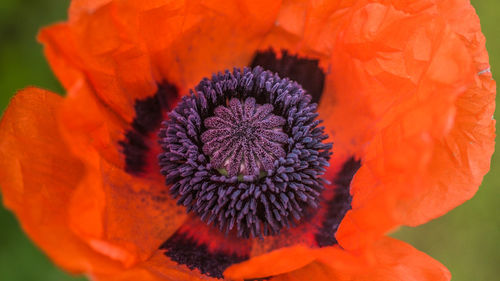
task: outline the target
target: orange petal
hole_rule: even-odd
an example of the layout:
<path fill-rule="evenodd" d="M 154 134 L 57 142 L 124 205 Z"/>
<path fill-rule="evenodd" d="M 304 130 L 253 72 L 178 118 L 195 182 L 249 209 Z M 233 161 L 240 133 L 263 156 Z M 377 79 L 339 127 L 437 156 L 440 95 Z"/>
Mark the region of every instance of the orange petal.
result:
<path fill-rule="evenodd" d="M 353 281 L 397 281 L 401 280 L 410 281 L 445 281 L 451 278 L 449 271 L 441 264 L 424 253 L 401 241 L 386 237 L 378 241 L 360 254 L 355 255 L 344 250 L 331 248 L 318 250 L 318 254 L 319 260 L 297 270 L 272 278 L 272 280 L 288 280 L 292 281 L 307 280 L 326 280 Z"/>
<path fill-rule="evenodd" d="M 306 280 L 323 281 L 350 281 L 351 279 L 346 278 L 336 272 L 332 270 L 327 266 L 321 263 L 313 262 L 297 270 L 284 274 L 275 277 L 270 280 L 275 281 L 302 281 Z"/>
<path fill-rule="evenodd" d="M 131 19 L 138 16 L 125 12 L 119 17 L 114 17 L 115 12 L 121 9 L 121 5 L 115 2 L 104 5 L 97 3 L 95 9 L 91 8 L 79 10 L 79 16 L 72 17 L 68 23 L 59 24 L 43 29 L 38 38 L 45 46 L 45 52 L 54 71 L 69 92 L 75 84 L 75 72 L 79 73 L 84 80 L 90 85 L 99 99 L 129 123 L 134 117 L 134 106 L 136 99 L 147 97 L 153 94 L 156 90 L 156 83 L 147 52 L 144 45 L 137 42 L 137 35 L 130 28 L 134 26 Z M 67 69 L 71 70 L 70 74 L 66 73 Z"/>
<path fill-rule="evenodd" d="M 67 145 L 63 140 L 58 127 L 57 114 L 63 100 L 60 96 L 46 91 L 34 88 L 28 88 L 17 93 L 6 110 L 0 124 L 0 181 L 5 205 L 13 211 L 19 219 L 25 232 L 44 250 L 55 263 L 73 272 L 115 272 L 120 269 L 118 264 L 95 252 L 76 236 L 72 232 L 67 225 L 67 211 L 72 194 L 84 175 L 84 167 L 80 161 L 73 157 Z"/>
<path fill-rule="evenodd" d="M 168 190 L 160 173 L 156 170 L 146 177 L 136 177 L 124 172 L 124 156 L 118 142 L 124 139 L 124 133 L 128 125 L 95 97 L 93 92 L 85 82 L 80 80 L 69 92 L 61 106 L 59 113 L 59 120 L 62 135 L 71 146 L 71 151 L 85 163 L 87 172 L 72 196 L 69 220 L 72 230 L 97 251 L 128 266 L 146 259 L 166 240 L 174 233 L 185 218 L 185 210 L 177 205 L 165 194 Z"/>
<path fill-rule="evenodd" d="M 62 129 L 61 132 L 71 146 L 73 153 L 82 159 L 86 159 L 85 162 L 97 165 L 101 158 L 110 163 L 118 167 L 124 167 L 124 157 L 119 146 L 119 142 L 125 138 L 124 133 L 129 126 L 125 121 L 102 102 L 84 79 L 79 79 L 77 83 L 71 88 L 66 97 L 59 113 L 59 121 Z"/>
<path fill-rule="evenodd" d="M 185 210 L 175 204 L 173 200 L 166 195 L 167 187 L 160 181 L 134 177 L 102 160 L 98 168 L 89 167 L 86 181 L 82 182 L 73 196 L 70 220 L 72 228 L 86 241 L 97 250 L 113 259 L 118 260 L 129 267 L 138 262 L 146 260 L 179 228 L 186 218 Z"/>
<path fill-rule="evenodd" d="M 71 18 L 75 18 L 79 17 L 82 13 L 90 13 L 96 10 L 100 7 L 105 5 L 111 2 L 113 0 L 73 0 L 70 5 L 69 12 L 69 17 Z"/>
<path fill-rule="evenodd" d="M 456 0 L 439 1 L 439 9 L 447 20 L 452 30 L 459 35 L 464 44 L 468 46 L 469 56 L 473 58 L 475 73 L 473 82 L 463 94 L 456 100 L 456 114 L 453 126 L 448 135 L 437 143 L 428 168 L 426 172 L 428 175 L 426 184 L 430 188 L 422 194 L 420 198 L 412 198 L 404 208 L 402 220 L 408 225 L 418 225 L 443 214 L 472 197 L 477 190 L 484 176 L 490 168 L 490 160 L 494 150 L 495 122 L 492 117 L 495 109 L 495 99 L 496 85 L 492 78 L 488 61 L 488 54 L 485 48 L 485 39 L 481 32 L 479 21 L 474 9 L 468 1 Z"/>
<path fill-rule="evenodd" d="M 225 278 L 234 279 L 247 279 L 260 278 L 277 275 L 292 271 L 300 268 L 312 262 L 315 258 L 313 252 L 313 250 L 308 247 L 300 245 L 289 247 L 273 251 L 269 253 L 252 258 L 249 260 L 229 267 L 224 273 Z M 295 257 L 292 259 L 289 257 Z"/>
<path fill-rule="evenodd" d="M 493 84 L 486 71 L 481 78 L 476 75 L 487 66 L 484 44 L 477 19 L 469 14 L 475 13 L 468 3 L 456 3 L 463 8 L 451 8 L 444 4 L 438 8 L 460 13 L 470 26 L 465 32 L 457 34 L 457 17 L 442 16 L 427 8 L 434 3 L 422 3 L 402 9 L 385 3 L 371 3 L 350 8 L 348 12 L 325 20 L 324 28 L 332 31 L 324 50 L 335 49 L 330 60 L 323 60 L 323 65 L 332 72 L 327 77 L 326 89 L 319 111 L 335 140 L 334 150 L 359 156 L 362 160 L 362 166 L 352 181 L 353 208 L 346 216 L 340 227 L 337 238 L 342 246 L 350 249 L 360 247 L 400 224 L 416 225 L 443 214 L 473 195 L 488 167 L 493 147 L 493 122 L 491 118 L 493 106 Z"/>
<path fill-rule="evenodd" d="M 362 249 L 358 251 L 346 251 L 337 245 L 318 249 L 315 252 L 316 262 L 325 264 L 330 268 L 338 272 L 339 275 L 352 276 L 360 272 L 364 272 L 369 267 L 373 266 L 373 256 L 372 249 Z"/>
<path fill-rule="evenodd" d="M 69 22 L 46 28 L 41 32 L 39 39 L 45 46 L 45 51 L 51 65 L 67 90 L 73 84 L 75 75 L 65 71 L 81 72 L 98 97 L 128 122 L 132 121 L 134 104 L 136 99 L 148 97 L 156 91 L 156 84 L 165 79 L 179 87 L 186 94 L 188 89 L 198 83 L 202 77 L 210 75 L 214 72 L 246 65 L 260 42 L 260 38 L 272 27 L 281 1 L 205 1 L 201 3 L 189 1 L 152 1 L 145 4 L 138 5 L 132 1 L 104 1 L 76 1 L 71 5 Z"/>
<path fill-rule="evenodd" d="M 153 274 L 149 270 L 142 269 L 132 268 L 134 269 L 124 270 L 118 274 L 110 275 L 100 275 L 94 274 L 90 276 L 92 280 L 99 281 L 130 281 L 134 280 L 149 281 L 157 281 L 166 280 L 162 278 Z"/>
<path fill-rule="evenodd" d="M 185 218 L 185 211 L 166 195 L 168 188 L 164 184 L 164 180 L 156 170 L 149 177 L 136 177 L 124 172 L 124 157 L 118 143 L 123 137 L 124 128 L 119 119 L 100 103 L 95 100 L 85 84 L 74 89 L 76 93 L 71 91 L 61 107 L 60 120 L 63 135 L 68 142 L 72 144 L 72 150 L 85 162 L 87 173 L 72 197 L 70 213 L 70 223 L 73 230 L 94 249 L 128 266 L 148 258 L 179 226 Z"/>
<path fill-rule="evenodd" d="M 450 280 L 451 276 L 448 270 L 441 264 L 424 253 L 419 251 L 408 244 L 398 240 L 390 238 L 383 238 L 373 246 L 374 255 L 373 258 L 375 262 L 373 266 L 368 268 L 365 272 L 356 274 L 354 278 L 349 280 L 360 280 L 387 281 L 396 280 L 419 281 L 423 280 L 434 281 L 443 281 Z"/>
<path fill-rule="evenodd" d="M 230 1 L 212 0 L 210 1 L 178 1 L 174 4 L 163 5 L 145 12 L 140 15 L 141 40 L 149 47 L 153 62 L 163 77 L 178 84 L 183 92 L 194 86 L 204 77 L 210 76 L 216 72 L 235 67 L 242 67 L 247 65 L 260 43 L 262 38 L 273 27 L 280 5 L 280 1 Z"/>
<path fill-rule="evenodd" d="M 81 65 L 80 59 L 77 57 L 75 44 L 72 38 L 71 31 L 67 24 L 63 23 L 59 24 L 56 24 L 48 28 L 41 29 L 37 39 L 45 45 L 44 53 L 54 73 L 65 89 L 70 89 L 81 79 L 85 79 L 85 75 Z M 63 37 L 67 40 L 62 40 Z"/>
<path fill-rule="evenodd" d="M 475 78 L 477 84 L 469 88 L 467 92 L 460 96 L 456 103 L 456 115 L 453 128 L 445 138 L 436 143 L 434 152 L 431 159 L 422 184 L 427 187 L 425 191 L 407 200 L 401 205 L 400 218 L 406 225 L 415 226 L 441 215 L 461 204 L 472 197 L 476 192 L 484 176 L 490 170 L 490 160 L 494 151 L 495 127 L 495 121 L 492 117 L 494 112 L 495 102 L 495 82 L 491 77 L 491 73 L 483 73 Z"/>

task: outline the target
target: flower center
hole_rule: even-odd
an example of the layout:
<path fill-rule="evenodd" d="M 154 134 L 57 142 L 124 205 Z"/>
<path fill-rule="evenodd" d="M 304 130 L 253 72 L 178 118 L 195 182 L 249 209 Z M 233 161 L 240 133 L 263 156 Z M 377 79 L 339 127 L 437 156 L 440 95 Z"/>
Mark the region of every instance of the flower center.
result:
<path fill-rule="evenodd" d="M 246 237 L 278 234 L 282 228 L 298 224 L 306 215 L 317 207 L 324 182 L 322 176 L 328 163 L 332 144 L 322 142 L 327 139 L 316 113 L 316 104 L 310 104 L 311 97 L 295 82 L 258 68 L 229 71 L 215 75 L 210 79 L 203 79 L 189 95 L 185 97 L 169 115 L 169 120 L 163 122 L 159 135 L 163 152 L 159 156 L 159 164 L 170 188 L 170 194 L 189 211 L 197 215 L 208 224 L 217 226 L 221 231 L 234 232 L 240 237 Z"/>
<path fill-rule="evenodd" d="M 285 118 L 272 114 L 273 106 L 269 104 L 257 105 L 254 97 L 247 97 L 243 103 L 237 98 L 231 98 L 228 106 L 218 106 L 214 112 L 215 116 L 205 119 L 204 124 L 207 129 L 202 135 L 203 151 L 206 155 L 210 155 L 212 166 L 218 169 L 224 169 L 230 177 L 234 176 L 240 173 L 248 180 L 258 178 L 262 172 L 270 172 L 274 167 L 273 161 L 286 155 L 283 145 L 287 142 L 288 136 L 282 132 L 282 127 L 286 122 Z"/>

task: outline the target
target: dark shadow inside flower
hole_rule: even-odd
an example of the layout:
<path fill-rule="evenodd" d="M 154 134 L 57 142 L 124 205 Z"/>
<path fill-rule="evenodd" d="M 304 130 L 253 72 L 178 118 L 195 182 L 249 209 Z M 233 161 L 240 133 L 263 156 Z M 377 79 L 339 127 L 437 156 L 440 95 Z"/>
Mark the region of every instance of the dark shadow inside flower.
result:
<path fill-rule="evenodd" d="M 149 163 L 148 162 L 147 156 L 150 151 L 150 146 L 154 145 L 150 140 L 159 128 L 162 121 L 168 112 L 174 108 L 177 102 L 179 94 L 176 86 L 166 82 L 159 84 L 157 92 L 152 96 L 141 100 L 137 100 L 135 104 L 135 117 L 132 123 L 131 129 L 125 133 L 125 140 L 118 142 L 122 147 L 125 158 L 125 169 L 128 173 L 137 174 L 144 172 Z"/>

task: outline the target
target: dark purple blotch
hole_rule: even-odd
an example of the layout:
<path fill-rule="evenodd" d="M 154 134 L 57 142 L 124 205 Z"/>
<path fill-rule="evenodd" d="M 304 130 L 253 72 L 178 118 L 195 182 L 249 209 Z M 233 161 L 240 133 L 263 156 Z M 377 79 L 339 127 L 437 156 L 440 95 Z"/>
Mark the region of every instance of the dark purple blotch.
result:
<path fill-rule="evenodd" d="M 317 59 L 302 58 L 295 55 L 290 55 L 287 50 L 283 50 L 279 59 L 273 50 L 268 50 L 266 51 L 257 51 L 250 65 L 251 67 L 260 66 L 267 70 L 278 73 L 282 77 L 287 77 L 299 83 L 307 92 L 312 98 L 311 102 L 319 104 L 324 89 L 325 77 L 325 73 L 319 66 Z"/>
<path fill-rule="evenodd" d="M 249 259 L 249 256 L 239 256 L 235 254 L 229 254 L 219 251 L 211 252 L 205 244 L 199 243 L 194 239 L 182 233 L 177 232 L 159 247 L 160 249 L 165 250 L 165 255 L 175 262 L 185 265 L 192 270 L 197 269 L 203 274 L 216 278 L 223 278 L 223 273 L 230 265 L 242 262 Z"/>
<path fill-rule="evenodd" d="M 147 164 L 146 161 L 147 154 L 150 148 L 147 143 L 151 133 L 158 129 L 166 113 L 172 109 L 178 97 L 178 90 L 176 86 L 167 82 L 159 83 L 157 92 L 152 96 L 140 100 L 136 100 L 134 106 L 135 116 L 131 125 L 131 129 L 125 132 L 125 139 L 119 142 L 122 148 L 122 151 L 125 157 L 125 172 L 133 174 L 138 174 L 142 172 Z"/>
<path fill-rule="evenodd" d="M 341 171 L 335 176 L 333 182 L 336 187 L 334 196 L 326 203 L 327 211 L 323 222 L 318 232 L 315 236 L 316 241 L 320 247 L 332 246 L 338 243 L 335 236 L 339 226 L 345 215 L 351 208 L 352 197 L 350 193 L 350 185 L 353 178 L 356 173 L 361 166 L 361 161 L 351 158 L 343 164 Z"/>

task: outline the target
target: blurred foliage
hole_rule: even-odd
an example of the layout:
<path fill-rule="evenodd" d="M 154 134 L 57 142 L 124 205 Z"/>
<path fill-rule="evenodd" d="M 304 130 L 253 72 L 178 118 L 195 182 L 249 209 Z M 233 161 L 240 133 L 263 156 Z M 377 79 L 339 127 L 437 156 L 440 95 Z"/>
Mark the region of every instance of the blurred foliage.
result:
<path fill-rule="evenodd" d="M 440 261 L 450 269 L 454 281 L 483 280 L 498 280 L 500 269 L 497 265 L 500 261 L 500 219 L 497 205 L 500 194 L 498 187 L 500 182 L 500 160 L 497 153 L 493 159 L 491 172 L 487 175 L 480 190 L 474 198 L 442 217 L 417 228 L 405 227 L 395 232 L 392 236 L 406 241 Z M 61 93 L 62 89 L 52 74 L 42 53 L 42 48 L 36 41 L 36 35 L 40 27 L 65 19 L 69 0 L 0 0 L 0 112 L 5 108 L 11 96 L 18 90 L 28 85 L 34 85 Z M 71 277 L 53 265 L 27 238 L 11 213 L 0 206 L 0 279 L 8 281 L 29 280 L 45 281 L 86 280 L 82 277 Z M 500 26 L 497 22 L 497 14 L 500 10 L 500 2 L 496 0 L 475 0 L 473 3 L 481 19 L 483 31 L 487 39 L 487 47 L 490 54 L 492 69 L 497 81 L 499 77 L 495 72 L 500 68 Z"/>

